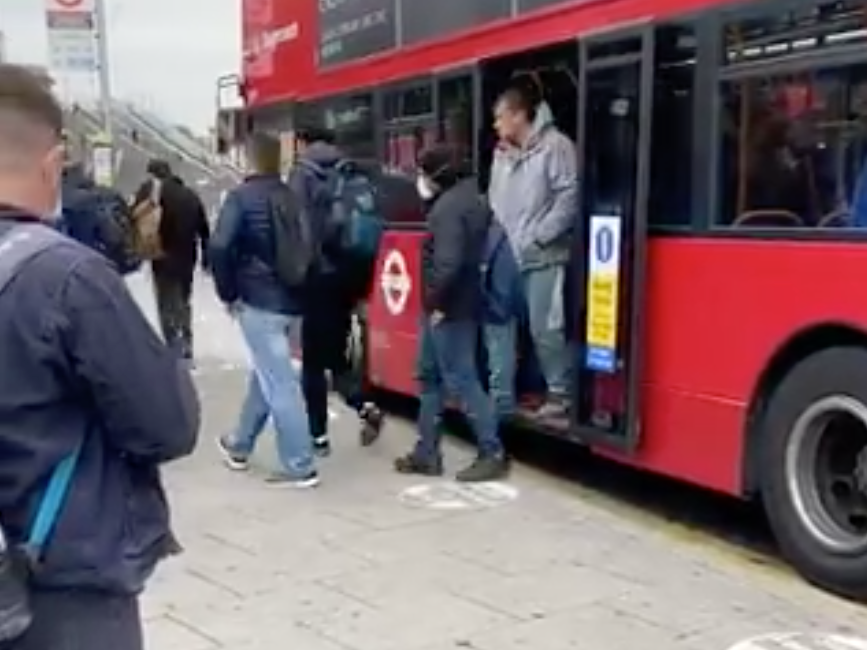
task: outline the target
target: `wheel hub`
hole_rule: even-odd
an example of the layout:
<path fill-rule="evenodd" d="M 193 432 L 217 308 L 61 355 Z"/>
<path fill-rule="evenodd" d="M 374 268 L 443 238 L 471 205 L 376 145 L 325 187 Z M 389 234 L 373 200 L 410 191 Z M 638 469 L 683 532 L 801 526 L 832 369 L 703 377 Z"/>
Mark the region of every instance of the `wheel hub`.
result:
<path fill-rule="evenodd" d="M 824 398 L 807 408 L 795 423 L 786 448 L 786 466 L 787 484 L 797 515 L 813 539 L 832 552 L 849 555 L 867 551 L 867 405 L 851 397 L 838 395 Z"/>

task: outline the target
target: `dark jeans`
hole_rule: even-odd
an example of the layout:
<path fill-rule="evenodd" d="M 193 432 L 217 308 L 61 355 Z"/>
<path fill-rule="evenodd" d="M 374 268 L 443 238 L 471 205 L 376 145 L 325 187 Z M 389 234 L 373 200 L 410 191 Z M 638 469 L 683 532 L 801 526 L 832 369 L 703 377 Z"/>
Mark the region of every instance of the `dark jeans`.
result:
<path fill-rule="evenodd" d="M 432 460 L 439 456 L 439 426 L 446 398 L 456 399 L 469 420 L 476 438 L 480 456 L 487 457 L 502 455 L 503 451 L 492 401 L 485 392 L 479 378 L 477 362 L 478 325 L 471 321 L 442 321 L 434 326 L 427 320 L 423 323 L 418 359 L 418 378 L 421 384 L 420 405 L 418 417 L 419 440 L 414 453 L 421 460 Z"/>
<path fill-rule="evenodd" d="M 303 319 L 301 340 L 303 360 L 302 375 L 302 386 L 307 405 L 311 434 L 315 438 L 326 436 L 328 428 L 328 381 L 326 372 L 331 371 L 333 387 L 349 407 L 360 412 L 368 398 L 364 391 L 363 379 L 354 367 L 350 356 L 349 341 L 354 303 L 352 297 L 340 283 L 338 277 L 329 275 L 315 279 L 311 284 L 311 298 Z"/>
<path fill-rule="evenodd" d="M 63 590 L 59 591 L 36 591 L 31 593 L 31 606 L 34 616 L 32 627 L 23 638 L 8 645 L 0 645 L 0 650 L 143 650 L 144 644 L 138 601 L 135 597 L 116 596 L 86 591 Z"/>
<path fill-rule="evenodd" d="M 153 267 L 153 277 L 157 308 L 160 326 L 163 337 L 168 346 L 178 350 L 184 357 L 192 357 L 193 347 L 192 316 L 191 297 L 192 299 L 193 270 L 186 271 L 168 270 L 155 263 Z"/>

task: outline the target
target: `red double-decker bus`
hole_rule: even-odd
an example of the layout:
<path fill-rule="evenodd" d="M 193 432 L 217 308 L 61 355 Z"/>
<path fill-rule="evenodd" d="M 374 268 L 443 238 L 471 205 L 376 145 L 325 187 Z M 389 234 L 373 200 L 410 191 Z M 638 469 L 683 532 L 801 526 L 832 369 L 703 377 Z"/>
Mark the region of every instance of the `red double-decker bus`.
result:
<path fill-rule="evenodd" d="M 290 132 L 296 120 L 320 119 L 350 156 L 379 159 L 388 170 L 411 172 L 419 150 L 432 141 L 446 139 L 466 150 L 484 184 L 495 144 L 490 112 L 494 99 L 519 74 L 540 86 L 560 129 L 578 143 L 581 193 L 571 276 L 567 286 L 568 335 L 574 345 L 574 403 L 569 420 L 540 422 L 530 409 L 522 416 L 530 425 L 631 465 L 742 498 L 762 500 L 784 555 L 812 582 L 858 599 L 867 595 L 867 245 L 858 226 L 867 222 L 867 186 L 861 182 L 867 132 L 867 4 L 845 0 L 474 0 L 245 0 L 245 88 L 251 125 Z M 420 315 L 420 252 L 424 223 L 391 223 L 382 246 L 375 288 L 361 328 L 366 376 L 377 388 L 411 395 Z"/>

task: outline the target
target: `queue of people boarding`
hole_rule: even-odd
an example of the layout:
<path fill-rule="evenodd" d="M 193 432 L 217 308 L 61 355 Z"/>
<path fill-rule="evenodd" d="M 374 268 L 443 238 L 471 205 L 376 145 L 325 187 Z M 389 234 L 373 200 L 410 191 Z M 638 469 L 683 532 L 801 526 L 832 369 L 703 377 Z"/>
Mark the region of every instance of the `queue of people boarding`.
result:
<path fill-rule="evenodd" d="M 143 638 L 138 598 L 159 561 L 182 550 L 172 531 L 160 466 L 193 452 L 200 428 L 200 407 L 190 372 L 192 344 L 189 310 L 191 276 L 199 258 L 212 269 L 217 294 L 237 321 L 253 359 L 247 390 L 236 426 L 217 440 L 227 466 L 244 470 L 268 419 L 274 422 L 281 468 L 269 482 L 306 489 L 320 482 L 315 459 L 329 454 L 328 378 L 361 419 L 361 444 L 374 443 L 384 419 L 345 355 L 352 313 L 369 292 L 383 221 L 372 170 L 345 157 L 328 131 L 302 131 L 300 159 L 287 180 L 281 177 L 279 140 L 256 133 L 248 145 L 255 172 L 227 195 L 212 236 L 199 201 L 162 161 L 155 161 L 133 205 L 122 207 L 113 191 L 98 188 L 66 158 L 62 109 L 42 79 L 26 68 L 0 63 L 0 337 L 5 371 L 0 381 L 0 650 L 142 650 Z M 574 146 L 557 131 L 544 104 L 522 89 L 509 89 L 496 101 L 495 123 L 502 142 L 496 153 L 488 197 L 480 196 L 476 181 L 453 147 L 437 144 L 420 156 L 416 191 L 427 207 L 428 236 L 423 249 L 423 327 L 417 364 L 422 388 L 416 445 L 394 465 L 402 473 L 439 475 L 444 471 L 440 450 L 441 418 L 446 400 L 457 400 L 475 429 L 479 456 L 456 476 L 461 481 L 487 481 L 505 476 L 509 469 L 499 430 L 514 411 L 515 333 L 522 318 L 528 319 L 549 391 L 546 413 L 565 409 L 567 348 L 562 327 L 562 286 L 575 201 Z M 150 261 L 161 311 L 162 340 L 156 335 L 128 290 L 122 275 Z M 489 350 L 491 393 L 486 393 L 474 359 L 479 330 Z M 300 372 L 292 362 L 295 354 L 304 358 Z"/>
<path fill-rule="evenodd" d="M 550 109 L 531 89 L 516 87 L 505 90 L 493 109 L 499 139 L 487 197 L 481 197 L 477 180 L 453 147 L 437 144 L 422 154 L 418 162 L 417 191 L 427 210 L 428 236 L 423 249 L 423 302 L 425 315 L 418 354 L 418 376 L 421 386 L 417 444 L 394 464 L 397 472 L 437 476 L 444 472 L 440 444 L 443 411 L 447 402 L 456 400 L 470 421 L 478 443 L 478 457 L 455 477 L 466 482 L 494 480 L 508 474 L 508 461 L 499 432 L 515 413 L 517 336 L 522 320 L 527 320 L 548 392 L 540 417 L 562 417 L 568 408 L 570 357 L 564 329 L 563 292 L 577 201 L 577 162 L 574 144 L 554 126 Z M 376 172 L 344 156 L 327 130 L 298 129 L 299 159 L 287 179 L 280 178 L 281 145 L 277 138 L 261 133 L 252 134 L 247 154 L 255 172 L 226 197 L 212 241 L 210 259 L 219 297 L 238 322 L 254 362 L 236 428 L 219 439 L 219 448 L 230 469 L 243 470 L 270 415 L 276 429 L 281 468 L 269 481 L 304 488 L 319 484 L 316 458 L 329 454 L 326 371 L 331 371 L 333 385 L 362 420 L 363 444 L 370 444 L 378 435 L 384 421 L 346 356 L 352 314 L 369 293 L 384 218 L 378 197 Z M 479 331 L 487 348 L 489 392 L 485 390 L 476 362 Z M 300 371 L 293 365 L 292 356 L 303 358 Z"/>

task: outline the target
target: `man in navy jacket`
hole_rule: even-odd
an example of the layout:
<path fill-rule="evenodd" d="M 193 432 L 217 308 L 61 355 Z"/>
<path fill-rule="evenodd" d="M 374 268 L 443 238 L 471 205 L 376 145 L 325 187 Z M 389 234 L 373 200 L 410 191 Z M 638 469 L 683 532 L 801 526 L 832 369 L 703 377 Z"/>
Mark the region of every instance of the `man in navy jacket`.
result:
<path fill-rule="evenodd" d="M 80 446 L 81 454 L 42 561 L 33 568 L 30 599 L 35 618 L 27 635 L 10 646 L 15 650 L 93 649 L 141 650 L 143 643 L 137 597 L 160 560 L 179 549 L 169 525 L 169 513 L 159 474 L 159 465 L 192 452 L 199 427 L 198 404 L 190 376 L 153 332 L 119 276 L 104 257 L 69 238 L 26 262 L 0 297 L 0 337 L 3 371 L 0 375 L 0 522 L 12 542 L 25 540 L 49 478 L 60 461 Z M 46 87 L 25 68 L 0 64 L 0 240 L 19 224 L 54 218 L 63 161 L 61 139 L 62 111 Z"/>

